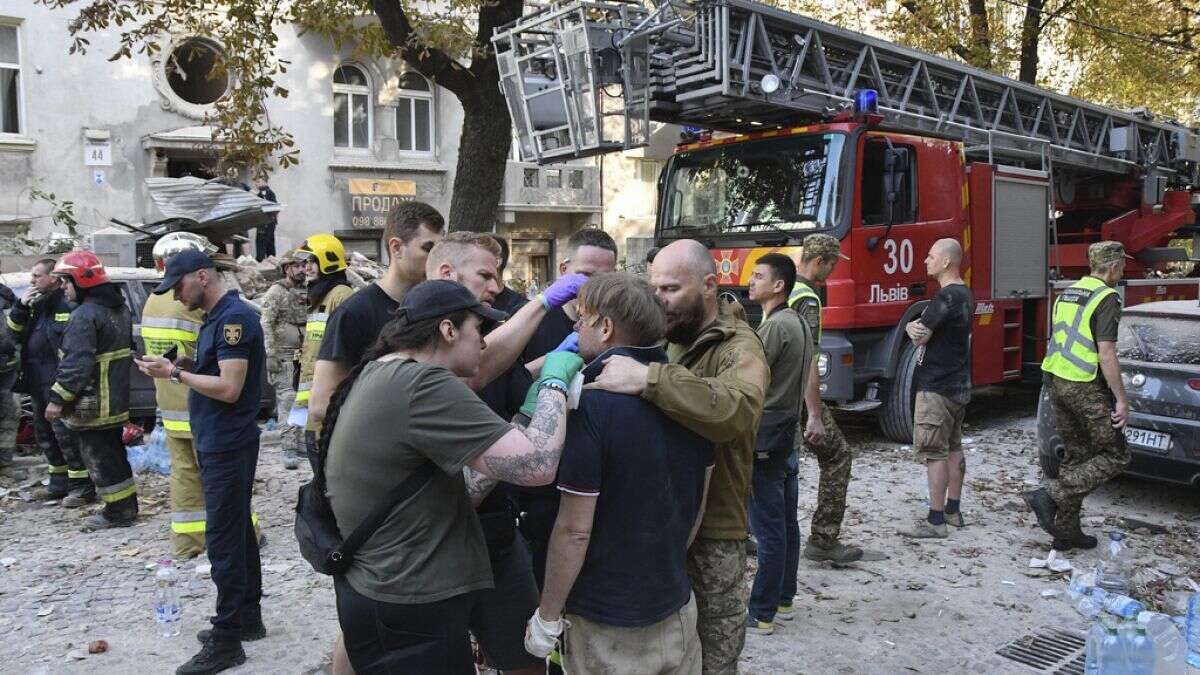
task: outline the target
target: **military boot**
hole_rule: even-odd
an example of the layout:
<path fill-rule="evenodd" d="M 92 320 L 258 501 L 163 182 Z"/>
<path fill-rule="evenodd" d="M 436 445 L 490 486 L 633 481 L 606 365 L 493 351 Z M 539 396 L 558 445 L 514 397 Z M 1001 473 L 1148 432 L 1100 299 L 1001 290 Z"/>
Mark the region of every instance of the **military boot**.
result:
<path fill-rule="evenodd" d="M 1029 491 L 1022 494 L 1022 498 L 1035 515 L 1039 525 L 1043 530 L 1052 535 L 1056 535 L 1054 523 L 1057 510 L 1057 504 L 1045 488 L 1038 488 L 1037 490 Z"/>
<path fill-rule="evenodd" d="M 845 545 L 839 542 L 835 542 L 830 546 L 826 547 L 818 545 L 810 537 L 803 550 L 803 555 L 806 559 L 814 561 L 827 561 L 839 563 L 847 563 L 856 561 L 862 558 L 864 552 L 856 547 Z"/>
<path fill-rule="evenodd" d="M 1081 549 L 1088 550 L 1096 548 L 1098 541 L 1095 537 L 1084 533 L 1080 530 L 1057 534 L 1053 537 L 1052 548 L 1056 551 L 1064 552 L 1074 549 Z"/>
<path fill-rule="evenodd" d="M 176 675 L 206 675 L 216 673 L 245 663 L 246 656 L 239 639 L 210 637 L 195 656 L 176 670 Z"/>
<path fill-rule="evenodd" d="M 114 509 L 106 508 L 100 512 L 84 518 L 82 524 L 82 532 L 89 532 L 107 529 L 129 527 L 135 524 L 137 513 L 137 509 Z"/>
<path fill-rule="evenodd" d="M 261 614 L 261 608 L 257 610 L 243 610 L 242 617 L 242 624 L 240 632 L 240 637 L 241 641 L 256 641 L 265 638 L 267 633 L 265 626 L 262 621 Z M 198 640 L 202 644 L 208 642 L 212 634 L 212 629 L 203 629 L 198 632 L 196 636 Z"/>

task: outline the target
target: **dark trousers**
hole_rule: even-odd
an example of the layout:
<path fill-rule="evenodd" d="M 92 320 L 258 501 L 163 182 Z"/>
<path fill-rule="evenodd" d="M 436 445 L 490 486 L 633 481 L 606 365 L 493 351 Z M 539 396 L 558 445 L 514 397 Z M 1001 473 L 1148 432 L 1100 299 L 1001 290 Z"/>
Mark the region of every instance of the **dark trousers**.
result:
<path fill-rule="evenodd" d="M 318 440 L 317 433 L 313 431 L 304 430 L 302 439 L 305 453 L 310 463 L 315 476 L 318 466 Z"/>
<path fill-rule="evenodd" d="M 216 614 L 211 619 L 214 637 L 221 639 L 239 640 L 243 621 L 259 617 L 262 592 L 262 575 L 259 549 L 252 520 L 251 498 L 259 450 L 257 438 L 253 443 L 223 452 L 199 452 L 200 476 L 205 499 L 207 549 L 212 568 L 212 578 L 217 588 Z"/>
<path fill-rule="evenodd" d="M 469 621 L 473 606 L 478 602 L 478 592 L 466 593 L 436 602 L 410 605 L 376 601 L 357 592 L 341 575 L 335 578 L 338 617 L 350 661 L 357 675 L 396 674 L 472 675 L 476 672 L 469 636 Z"/>
<path fill-rule="evenodd" d="M 758 565 L 749 600 L 749 613 L 758 620 L 773 621 L 779 605 L 791 603 L 796 591 L 800 549 L 800 534 L 798 520 L 798 451 L 780 448 L 768 453 L 765 458 L 756 458 L 753 469 L 752 490 L 749 513 L 751 530 L 757 541 L 757 555 Z"/>
<path fill-rule="evenodd" d="M 549 540 L 558 514 L 559 498 L 557 494 L 530 493 L 526 492 L 518 495 L 520 514 L 520 531 L 528 543 L 534 575 L 539 591 L 543 588 Z"/>
<path fill-rule="evenodd" d="M 33 409 L 33 426 L 37 444 L 47 460 L 51 492 L 94 491 L 89 474 L 83 459 L 77 434 L 69 429 L 59 420 L 52 423 L 47 421 L 44 416 L 45 410 L 49 402 L 49 386 L 43 388 L 39 387 L 31 394 Z"/>
<path fill-rule="evenodd" d="M 116 519 L 130 519 L 136 516 L 138 508 L 135 482 L 122 439 L 122 426 L 109 428 L 76 430 L 84 462 L 98 495 L 104 504 L 104 515 Z"/>

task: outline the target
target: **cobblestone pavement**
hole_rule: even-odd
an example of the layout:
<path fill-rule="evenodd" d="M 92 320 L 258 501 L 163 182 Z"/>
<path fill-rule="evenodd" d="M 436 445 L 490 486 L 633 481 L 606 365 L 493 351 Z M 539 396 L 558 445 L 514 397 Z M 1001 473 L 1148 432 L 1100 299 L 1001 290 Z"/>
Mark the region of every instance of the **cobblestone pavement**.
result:
<path fill-rule="evenodd" d="M 1041 591 L 1065 590 L 1065 579 L 1027 568 L 1031 557 L 1045 557 L 1049 543 L 1021 502 L 1019 492 L 1038 480 L 1034 449 L 1034 393 L 1006 390 L 978 395 L 968 412 L 967 483 L 963 504 L 968 526 L 944 540 L 907 543 L 894 534 L 897 527 L 925 511 L 925 474 L 903 445 L 885 442 L 867 421 L 850 416 L 840 420 L 857 454 L 843 538 L 887 557 L 841 568 L 801 561 L 796 620 L 777 623 L 775 636 L 749 635 L 740 668 L 745 673 L 1032 672 L 994 654 L 998 647 L 1044 626 L 1082 629 L 1085 625 L 1062 595 L 1045 599 Z M 16 470 L 0 475 L 0 547 L 0 671 L 18 673 L 89 673 L 170 672 L 198 649 L 193 633 L 206 626 L 216 593 L 210 579 L 195 575 L 198 560 L 182 563 L 183 633 L 176 638 L 157 637 L 152 615 L 154 562 L 169 555 L 166 478 L 139 476 L 142 514 L 133 528 L 84 535 L 77 526 L 84 513 L 23 501 L 45 466 L 26 456 Z M 264 552 L 264 617 L 269 637 L 246 645 L 249 661 L 231 673 L 310 673 L 327 669 L 327 654 L 338 627 L 330 579 L 312 572 L 298 554 L 291 529 L 296 488 L 309 477 L 307 470 L 284 471 L 275 439 L 264 433 L 254 503 L 270 542 Z M 1139 566 L 1133 582 L 1141 598 L 1155 607 L 1178 614 L 1188 575 L 1200 582 L 1196 541 L 1200 526 L 1200 499 L 1195 491 L 1121 477 L 1088 498 L 1084 508 L 1084 529 L 1096 533 L 1119 528 L 1128 532 Z M 804 457 L 801 469 L 801 529 L 806 535 L 815 495 L 816 463 Z M 1135 518 L 1167 527 L 1165 533 L 1131 528 L 1121 518 Z M 1079 552 L 1068 556 L 1078 566 L 1092 565 L 1097 552 Z M 106 639 L 108 653 L 87 655 L 89 641 Z"/>

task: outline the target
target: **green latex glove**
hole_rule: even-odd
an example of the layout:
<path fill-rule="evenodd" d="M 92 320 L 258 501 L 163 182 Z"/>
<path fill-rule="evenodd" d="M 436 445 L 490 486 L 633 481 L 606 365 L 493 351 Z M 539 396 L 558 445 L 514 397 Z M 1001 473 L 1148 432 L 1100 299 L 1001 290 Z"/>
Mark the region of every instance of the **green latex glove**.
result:
<path fill-rule="evenodd" d="M 575 376 L 584 366 L 584 362 L 578 354 L 567 351 L 555 351 L 546 355 L 540 373 L 540 377 L 530 386 L 519 412 L 530 418 L 535 411 L 538 395 L 543 384 L 547 381 L 556 381 L 564 388 L 568 387 Z"/>

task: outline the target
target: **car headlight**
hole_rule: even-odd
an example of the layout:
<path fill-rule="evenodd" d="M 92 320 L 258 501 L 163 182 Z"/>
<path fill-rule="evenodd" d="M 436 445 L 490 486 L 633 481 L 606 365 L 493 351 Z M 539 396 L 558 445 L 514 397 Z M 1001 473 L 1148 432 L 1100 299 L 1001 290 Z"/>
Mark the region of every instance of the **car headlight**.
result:
<path fill-rule="evenodd" d="M 830 358 L 828 352 L 823 352 L 819 355 L 817 364 L 818 368 L 818 375 L 823 378 L 828 374 L 829 370 Z"/>

